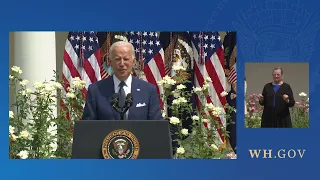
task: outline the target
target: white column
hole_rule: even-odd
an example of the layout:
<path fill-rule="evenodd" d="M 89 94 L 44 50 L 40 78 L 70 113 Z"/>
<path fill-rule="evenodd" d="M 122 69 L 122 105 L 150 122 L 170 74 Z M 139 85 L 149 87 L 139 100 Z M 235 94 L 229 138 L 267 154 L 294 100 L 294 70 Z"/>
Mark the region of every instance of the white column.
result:
<path fill-rule="evenodd" d="M 29 88 L 33 89 L 32 85 L 36 82 L 49 81 L 54 79 L 54 70 L 56 70 L 56 43 L 55 32 L 14 32 L 12 38 L 11 44 L 12 52 L 11 50 L 12 59 L 10 64 L 14 66 L 19 66 L 22 70 L 21 78 L 29 80 L 30 83 L 28 85 Z"/>
<path fill-rule="evenodd" d="M 52 79 L 54 74 L 53 70 L 56 70 L 56 47 L 55 32 L 14 32 L 13 35 L 13 65 L 20 66 L 23 72 L 22 77 L 29 80 L 30 82 L 34 82 L 47 80 L 48 81 Z"/>

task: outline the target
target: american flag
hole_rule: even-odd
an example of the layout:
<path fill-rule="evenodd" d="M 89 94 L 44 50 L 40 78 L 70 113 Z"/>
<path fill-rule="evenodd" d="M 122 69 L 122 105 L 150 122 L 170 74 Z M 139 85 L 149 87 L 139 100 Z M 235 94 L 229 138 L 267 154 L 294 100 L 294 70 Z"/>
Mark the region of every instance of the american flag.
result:
<path fill-rule="evenodd" d="M 220 36 L 218 32 L 189 32 L 192 37 L 193 54 L 194 62 L 194 71 L 195 75 L 194 84 L 195 87 L 203 87 L 204 83 L 206 77 L 210 77 L 212 81 L 211 84 L 209 81 L 209 97 L 203 100 L 197 97 L 197 106 L 199 107 L 205 103 L 211 103 L 215 106 L 224 107 L 226 103 L 226 97 L 221 97 L 220 93 L 226 90 L 226 81 L 224 67 L 224 52 Z M 218 120 L 219 124 L 226 126 L 226 120 L 222 115 Z M 220 129 L 216 128 L 220 138 L 221 142 L 224 142 L 224 136 Z"/>
<path fill-rule="evenodd" d="M 69 32 L 68 37 L 66 41 L 64 53 L 63 70 L 62 79 L 63 77 L 65 93 L 67 91 L 73 78 L 78 77 L 82 80 L 86 82 L 86 86 L 83 91 L 83 95 L 84 99 L 89 85 L 97 81 L 101 80 L 100 70 L 101 68 L 101 64 L 100 49 L 96 32 L 90 31 L 92 32 Z"/>
<path fill-rule="evenodd" d="M 237 76 L 236 67 L 236 63 L 230 68 L 230 72 L 228 76 L 228 81 L 231 85 L 232 84 L 237 82 Z"/>
<path fill-rule="evenodd" d="M 136 58 L 137 62 L 136 63 L 137 66 L 136 70 L 142 69 L 145 77 L 139 77 L 140 78 L 145 80 L 155 85 L 157 89 L 158 94 L 163 93 L 163 88 L 157 85 L 157 81 L 160 81 L 165 75 L 164 56 L 164 52 L 159 40 L 158 36 L 156 32 L 129 32 L 128 36 L 128 41 L 134 46 L 135 50 Z M 136 73 L 139 76 L 139 72 L 136 71 Z"/>

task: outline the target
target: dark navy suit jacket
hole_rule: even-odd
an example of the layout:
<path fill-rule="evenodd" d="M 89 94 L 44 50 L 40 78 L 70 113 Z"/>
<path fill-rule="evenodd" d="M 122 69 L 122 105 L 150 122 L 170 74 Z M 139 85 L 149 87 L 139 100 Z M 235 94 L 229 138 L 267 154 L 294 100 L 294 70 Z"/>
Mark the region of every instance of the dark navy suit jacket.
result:
<path fill-rule="evenodd" d="M 112 96 L 115 92 L 114 91 L 114 84 L 113 77 L 111 76 L 105 79 L 89 85 L 87 94 L 86 101 L 82 119 L 85 120 L 120 120 L 120 114 L 112 108 L 111 103 Z M 133 105 L 129 108 L 128 120 L 163 120 L 161 113 L 160 105 L 158 96 L 156 86 L 147 82 L 134 77 L 132 77 L 131 93 L 133 97 Z"/>

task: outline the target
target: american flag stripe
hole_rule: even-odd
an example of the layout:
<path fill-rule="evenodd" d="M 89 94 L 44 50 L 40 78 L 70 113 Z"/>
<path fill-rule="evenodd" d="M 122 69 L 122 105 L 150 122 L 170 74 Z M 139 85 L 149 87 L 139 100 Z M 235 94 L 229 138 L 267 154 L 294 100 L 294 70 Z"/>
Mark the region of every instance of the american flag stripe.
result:
<path fill-rule="evenodd" d="M 235 63 L 231 68 L 228 78 L 229 83 L 232 84 L 237 82 L 236 66 L 236 65 Z"/>
<path fill-rule="evenodd" d="M 63 71 L 63 72 L 65 75 L 65 76 L 69 83 L 70 78 L 79 77 L 81 77 L 77 69 L 73 63 L 73 60 L 72 59 L 66 51 L 64 53 Z M 65 72 L 68 71 L 69 73 Z"/>
<path fill-rule="evenodd" d="M 70 86 L 69 82 L 65 76 L 67 75 L 67 76 L 71 74 L 66 74 L 65 71 L 62 75 L 62 79 L 64 84 L 63 88 L 64 86 L 64 91 L 66 91 L 67 93 L 67 91 Z M 68 70 L 67 72 L 69 72 Z"/>
<path fill-rule="evenodd" d="M 161 80 L 166 75 L 164 65 L 164 54 L 163 49 L 160 49 L 159 53 L 156 54 L 153 59 L 154 59 L 155 62 L 158 70 L 161 76 L 162 77 L 157 80 Z"/>
<path fill-rule="evenodd" d="M 157 89 L 157 92 L 160 93 L 162 92 L 162 88 L 161 88 L 157 85 L 157 81 L 161 80 L 162 78 L 160 73 L 159 70 L 158 66 L 156 64 L 155 60 L 150 60 L 152 61 L 149 61 L 148 65 L 145 65 L 144 67 L 144 71 L 147 81 L 155 85 L 156 85 Z"/>
<path fill-rule="evenodd" d="M 101 74 L 100 76 L 100 71 L 96 71 L 96 70 L 101 68 L 101 64 L 100 66 L 99 62 L 96 57 L 100 57 L 100 51 L 98 50 L 91 56 L 90 57 L 87 61 L 85 61 L 84 65 L 84 69 L 89 78 L 91 82 L 92 83 L 97 81 L 100 80 Z"/>

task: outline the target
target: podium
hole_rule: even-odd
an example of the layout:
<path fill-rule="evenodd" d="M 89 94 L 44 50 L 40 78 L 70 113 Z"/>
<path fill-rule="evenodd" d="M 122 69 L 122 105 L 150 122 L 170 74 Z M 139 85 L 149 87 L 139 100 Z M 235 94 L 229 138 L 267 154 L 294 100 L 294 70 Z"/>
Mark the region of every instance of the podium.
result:
<path fill-rule="evenodd" d="M 75 120 L 72 149 L 72 159 L 172 159 L 172 144 L 169 126 L 169 122 L 165 120 L 91 120 Z"/>

